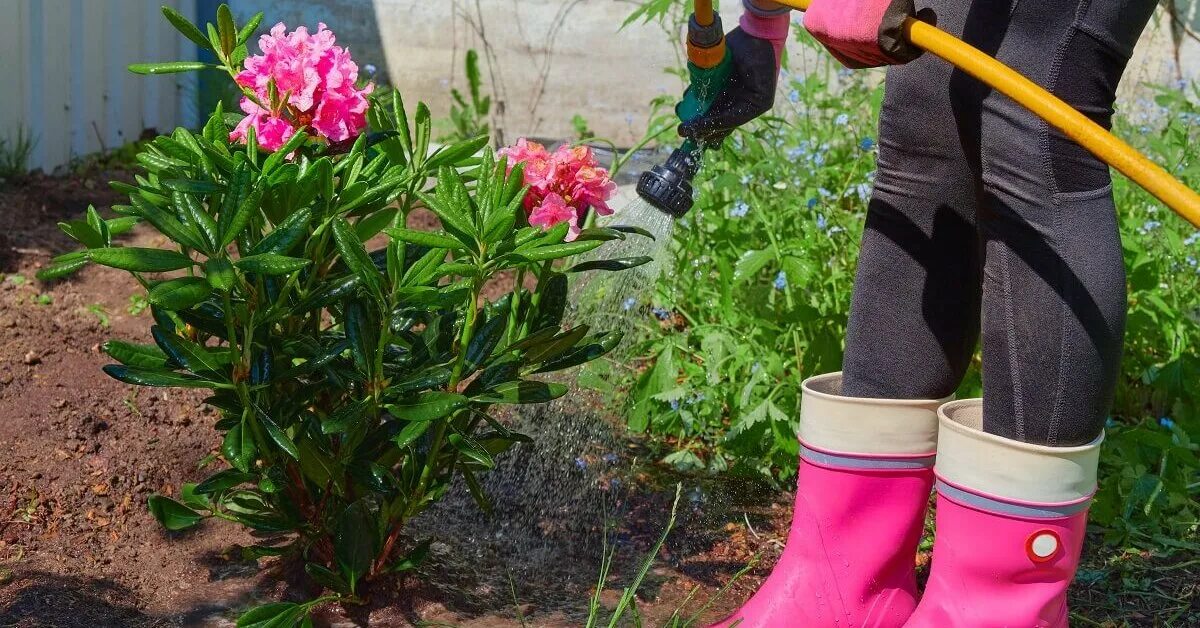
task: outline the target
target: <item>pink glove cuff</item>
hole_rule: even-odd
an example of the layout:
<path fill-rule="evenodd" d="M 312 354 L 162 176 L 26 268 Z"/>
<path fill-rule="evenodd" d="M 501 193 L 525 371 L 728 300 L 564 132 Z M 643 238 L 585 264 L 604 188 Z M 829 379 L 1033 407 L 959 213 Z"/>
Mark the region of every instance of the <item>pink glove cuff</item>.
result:
<path fill-rule="evenodd" d="M 762 17 L 754 14 L 749 11 L 745 11 L 740 20 L 740 27 L 749 35 L 770 42 L 775 52 L 777 66 L 780 62 L 782 50 L 790 31 L 790 23 L 789 14 L 785 13 L 780 15 L 768 17 Z"/>

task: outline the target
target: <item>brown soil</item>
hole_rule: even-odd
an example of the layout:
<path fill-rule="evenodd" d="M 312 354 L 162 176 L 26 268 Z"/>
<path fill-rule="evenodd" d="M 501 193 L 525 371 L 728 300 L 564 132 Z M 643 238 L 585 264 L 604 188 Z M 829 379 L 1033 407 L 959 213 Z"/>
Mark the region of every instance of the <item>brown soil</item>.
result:
<path fill-rule="evenodd" d="M 122 272 L 91 266 L 69 280 L 45 285 L 32 277 L 54 255 L 74 247 L 54 223 L 79 216 L 90 202 L 105 210 L 116 198 L 102 182 L 121 173 L 99 173 L 71 179 L 35 178 L 0 193 L 0 343 L 0 626 L 230 626 L 238 611 L 263 600 L 302 599 L 314 592 L 287 578 L 296 571 L 274 560 L 242 562 L 236 546 L 254 541 L 248 533 L 226 522 L 210 522 L 187 534 L 166 534 L 147 512 L 144 499 L 154 491 L 173 495 L 181 483 L 200 479 L 220 443 L 212 426 L 216 414 L 202 406 L 200 393 L 130 388 L 105 376 L 99 368 L 107 362 L 98 345 L 108 338 L 147 341 L 148 313 L 132 314 L 129 299 L 138 286 Z M 649 574 L 638 605 L 647 626 L 659 625 L 699 587 L 684 616 L 694 612 L 757 553 L 760 563 L 704 615 L 714 620 L 749 595 L 777 558 L 789 519 L 790 496 L 750 490 L 736 482 L 707 486 L 697 478 L 677 478 L 649 467 L 650 476 L 633 474 L 620 515 L 616 575 L 600 598 L 610 606 L 667 519 L 674 482 L 685 480 L 679 523 Z M 459 594 L 434 585 L 472 570 L 470 554 L 464 560 L 436 559 L 419 577 L 380 583 L 366 607 L 327 611 L 317 625 L 407 626 L 418 622 L 467 626 L 518 626 L 518 608 L 529 626 L 575 626 L 593 586 L 586 578 L 561 583 L 559 595 L 576 603 L 543 605 L 540 598 L 555 582 L 526 586 L 540 567 L 518 572 L 517 601 L 481 609 L 469 599 L 484 585 L 470 584 Z M 1087 559 L 1093 585 L 1076 587 L 1076 610 L 1092 625 L 1186 625 L 1198 616 L 1195 566 L 1185 562 L 1166 567 L 1137 555 L 1114 562 L 1097 553 Z M 567 549 L 562 560 L 583 576 L 599 572 L 599 553 Z M 163 243 L 148 231 L 135 230 L 126 242 L 153 247 Z M 1147 578 L 1145 588 L 1127 593 L 1122 587 L 1134 577 Z M 448 539 L 447 556 L 470 544 L 473 540 Z"/>
<path fill-rule="evenodd" d="M 17 187 L 0 190 L 0 626 L 227 626 L 241 608 L 269 599 L 303 599 L 308 591 L 282 577 L 289 569 L 276 561 L 242 562 L 237 547 L 254 539 L 237 526 L 217 521 L 183 534 L 166 533 L 148 513 L 144 502 L 151 493 L 175 494 L 181 483 L 204 478 L 220 443 L 212 425 L 217 415 L 201 403 L 202 392 L 132 388 L 107 377 L 99 369 L 109 361 L 98 347 L 109 338 L 148 342 L 149 315 L 131 309 L 130 296 L 141 291 L 127 273 L 93 266 L 66 280 L 45 285 L 33 277 L 55 255 L 76 248 L 55 223 L 80 217 L 90 203 L 103 212 L 120 199 L 103 182 L 124 174 L 104 172 L 70 179 L 34 177 Z M 328 613 L 321 624 L 402 626 L 417 622 L 443 622 L 466 626 L 519 625 L 515 604 L 492 613 L 464 612 L 442 592 L 411 578 L 382 585 L 370 607 Z M 640 531 L 621 560 L 632 563 L 665 522 L 669 501 L 646 502 Z M 519 603 L 531 625 L 571 625 L 574 621 L 555 611 L 540 613 L 536 602 Z M 137 228 L 123 240 L 127 245 L 162 246 L 161 235 Z M 681 600 L 689 587 L 673 584 L 659 588 L 664 599 Z M 599 572 L 599 557 L 580 568 L 590 574 Z M 652 606 L 643 609 L 648 618 L 663 615 Z M 605 592 L 605 601 L 616 601 L 616 592 Z M 586 605 L 587 589 L 578 598 Z"/>

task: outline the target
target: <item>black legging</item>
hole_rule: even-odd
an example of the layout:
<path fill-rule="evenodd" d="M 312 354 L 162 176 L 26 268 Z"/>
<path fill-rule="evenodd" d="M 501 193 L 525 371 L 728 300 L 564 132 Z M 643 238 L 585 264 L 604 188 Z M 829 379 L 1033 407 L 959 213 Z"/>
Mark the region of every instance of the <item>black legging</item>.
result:
<path fill-rule="evenodd" d="M 1124 267 L 1108 167 L 1017 104 L 929 54 L 912 63 L 889 69 L 881 120 L 878 174 L 869 208 L 852 300 L 845 359 L 843 395 L 863 397 L 938 398 L 954 392 L 966 370 L 983 327 L 984 430 L 1012 440 L 1067 447 L 1092 441 L 1101 431 L 1118 376 L 1126 306 Z M 1001 60 L 1107 127 L 1110 123 L 1115 90 L 1136 41 L 1154 10 L 1155 0 L 917 0 L 918 8 L 933 8 L 939 26 Z"/>

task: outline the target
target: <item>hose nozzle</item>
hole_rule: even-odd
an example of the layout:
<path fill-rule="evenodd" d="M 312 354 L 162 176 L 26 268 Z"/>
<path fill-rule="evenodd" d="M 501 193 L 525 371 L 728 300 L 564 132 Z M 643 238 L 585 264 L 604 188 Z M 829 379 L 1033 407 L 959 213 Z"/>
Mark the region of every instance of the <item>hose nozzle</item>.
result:
<path fill-rule="evenodd" d="M 693 207 L 693 188 L 691 182 L 699 169 L 701 150 L 689 141 L 682 146 L 674 150 L 666 162 L 642 173 L 636 188 L 638 195 L 658 209 L 676 218 L 684 216 Z"/>

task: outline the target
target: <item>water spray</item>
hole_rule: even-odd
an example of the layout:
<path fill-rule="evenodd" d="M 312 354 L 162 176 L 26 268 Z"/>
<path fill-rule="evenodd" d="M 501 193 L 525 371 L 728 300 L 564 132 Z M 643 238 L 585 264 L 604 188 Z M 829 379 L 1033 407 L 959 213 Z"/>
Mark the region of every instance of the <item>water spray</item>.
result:
<path fill-rule="evenodd" d="M 733 66 L 731 54 L 726 46 L 724 30 L 719 16 L 713 12 L 711 1 L 700 0 L 695 3 L 695 12 L 689 20 L 687 41 L 689 85 L 682 100 L 676 107 L 676 113 L 681 120 L 688 121 L 706 113 L 720 93 L 725 89 L 732 74 Z M 701 166 L 703 147 L 689 138 L 672 153 L 666 162 L 641 174 L 636 190 L 639 196 L 654 207 L 675 218 L 680 218 L 693 207 L 693 190 L 691 182 Z"/>

